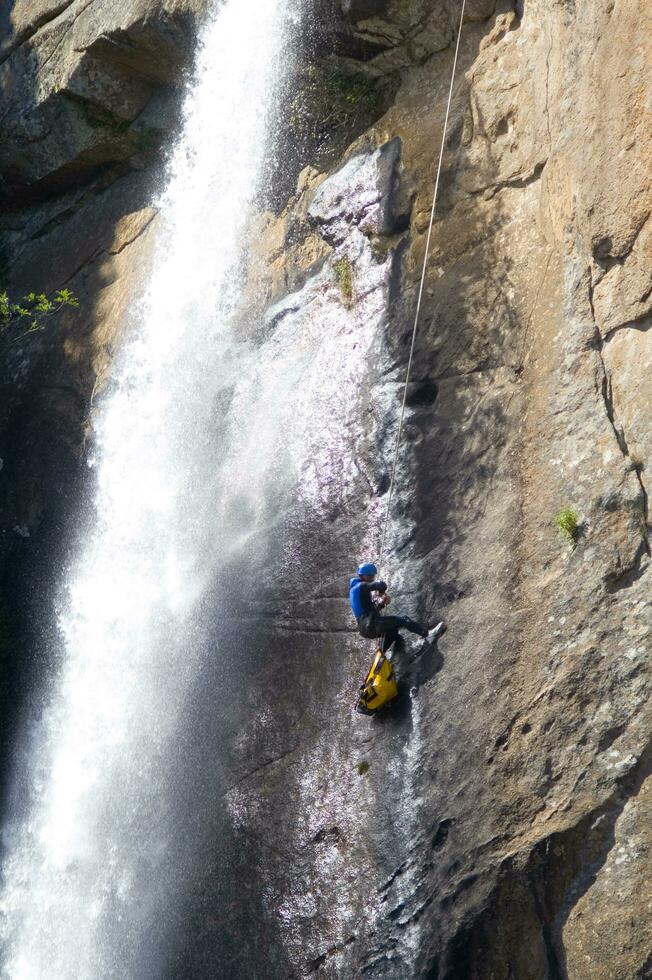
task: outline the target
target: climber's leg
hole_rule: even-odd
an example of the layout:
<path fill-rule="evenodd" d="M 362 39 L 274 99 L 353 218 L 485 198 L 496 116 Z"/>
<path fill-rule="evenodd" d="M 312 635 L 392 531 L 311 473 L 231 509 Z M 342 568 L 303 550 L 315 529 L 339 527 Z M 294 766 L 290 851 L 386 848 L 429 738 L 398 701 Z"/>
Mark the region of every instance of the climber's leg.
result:
<path fill-rule="evenodd" d="M 404 629 L 423 637 L 427 636 L 427 630 L 419 624 L 407 617 L 391 616 L 382 616 L 378 615 L 374 617 L 374 625 L 377 637 L 382 638 L 381 649 L 383 653 L 387 653 L 399 635 L 399 630 Z"/>

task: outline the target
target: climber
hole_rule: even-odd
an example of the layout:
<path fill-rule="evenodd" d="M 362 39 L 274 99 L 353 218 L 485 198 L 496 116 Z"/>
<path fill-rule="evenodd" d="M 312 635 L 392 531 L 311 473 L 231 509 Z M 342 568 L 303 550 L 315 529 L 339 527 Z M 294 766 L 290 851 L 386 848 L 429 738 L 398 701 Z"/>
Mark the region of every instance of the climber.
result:
<path fill-rule="evenodd" d="M 375 581 L 378 570 L 373 563 L 362 563 L 358 569 L 357 576 L 351 578 L 349 595 L 351 607 L 357 622 L 360 634 L 367 639 L 382 638 L 381 651 L 386 654 L 398 637 L 400 629 L 405 629 L 426 639 L 433 640 L 445 633 L 446 626 L 442 621 L 429 630 L 407 617 L 381 615 L 381 610 L 388 606 L 391 600 L 387 593 L 387 586 L 383 581 Z"/>

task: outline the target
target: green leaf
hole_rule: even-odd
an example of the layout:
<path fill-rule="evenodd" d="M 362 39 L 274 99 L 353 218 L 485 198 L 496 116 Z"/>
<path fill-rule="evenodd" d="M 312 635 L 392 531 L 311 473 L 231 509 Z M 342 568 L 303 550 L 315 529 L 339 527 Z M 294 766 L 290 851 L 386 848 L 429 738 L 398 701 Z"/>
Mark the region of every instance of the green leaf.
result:
<path fill-rule="evenodd" d="M 48 313 L 54 308 L 54 304 L 48 300 L 45 294 L 40 294 L 36 297 L 36 301 L 34 305 L 34 311 L 38 313 Z"/>
<path fill-rule="evenodd" d="M 61 305 L 66 305 L 77 308 L 79 307 L 79 302 L 76 296 L 67 287 L 59 290 L 55 293 L 54 300 L 57 303 Z"/>
<path fill-rule="evenodd" d="M 79 307 L 79 301 L 71 290 L 64 288 L 56 292 L 52 300 L 44 293 L 28 292 L 23 298 L 24 305 L 12 301 L 6 290 L 0 290 L 0 330 L 5 338 L 12 324 L 20 320 L 24 327 L 24 332 L 5 342 L 5 351 L 31 333 L 43 331 L 46 326 L 46 321 L 63 306 Z"/>

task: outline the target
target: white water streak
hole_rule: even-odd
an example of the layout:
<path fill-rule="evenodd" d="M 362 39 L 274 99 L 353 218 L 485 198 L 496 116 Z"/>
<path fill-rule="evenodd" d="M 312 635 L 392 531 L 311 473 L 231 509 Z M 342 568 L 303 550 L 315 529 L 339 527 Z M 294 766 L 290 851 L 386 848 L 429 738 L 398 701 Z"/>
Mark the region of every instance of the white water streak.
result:
<path fill-rule="evenodd" d="M 183 135 L 173 155 L 168 187 L 159 203 L 158 246 L 152 275 L 134 321 L 130 343 L 98 419 L 95 463 L 98 480 L 95 526 L 69 583 L 69 603 L 60 620 L 65 643 L 60 676 L 25 746 L 21 809 L 3 831 L 7 852 L 1 902 L 4 975 L 9 980 L 96 980 L 158 976 L 156 920 L 173 900 L 176 850 L 168 793 L 174 756 L 170 754 L 188 686 L 199 667 L 192 640 L 192 614 L 209 583 L 221 550 L 232 546 L 218 522 L 219 401 L 246 368 L 248 353 L 229 336 L 229 317 L 239 297 L 242 237 L 259 182 L 267 143 L 268 110 L 273 103 L 284 52 L 285 0 L 229 0 L 216 11 L 202 38 L 195 81 L 185 106 Z"/>

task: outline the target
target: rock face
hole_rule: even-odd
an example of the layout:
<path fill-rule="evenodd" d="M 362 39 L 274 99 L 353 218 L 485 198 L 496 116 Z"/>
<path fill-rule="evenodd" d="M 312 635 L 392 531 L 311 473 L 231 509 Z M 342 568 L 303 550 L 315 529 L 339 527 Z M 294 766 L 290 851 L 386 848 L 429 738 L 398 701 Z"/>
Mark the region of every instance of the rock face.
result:
<path fill-rule="evenodd" d="M 170 4 L 141 0 L 119 5 L 76 0 L 47 4 L 45 12 L 30 2 L 18 3 L 12 12 L 10 33 L 5 37 L 0 82 L 5 99 L 3 114 L 3 144 L 0 165 L 5 183 L 13 190 L 29 187 L 32 193 L 76 185 L 85 175 L 103 166 L 133 163 L 172 126 L 173 96 L 168 98 L 169 110 L 165 114 L 163 86 L 174 85 L 191 52 L 193 17 L 202 7 L 201 0 Z"/>
<path fill-rule="evenodd" d="M 277 586 L 264 600 L 265 630 L 228 748 L 224 810 L 231 834 L 229 854 L 217 839 L 183 936 L 175 976 L 408 978 L 502 980 L 641 980 L 652 975 L 650 796 L 650 708 L 652 629 L 647 473 L 652 465 L 651 389 L 652 9 L 626 0 L 473 2 L 466 20 L 419 327 L 385 563 L 396 610 L 428 620 L 444 615 L 450 628 L 435 654 L 415 660 L 409 643 L 396 659 L 404 694 L 384 719 L 363 719 L 349 710 L 372 651 L 352 630 L 345 594 L 348 571 L 378 548 L 451 68 L 457 4 L 443 0 L 402 3 L 352 0 L 343 5 L 350 33 L 366 45 L 362 69 L 372 78 L 397 74 L 394 103 L 326 175 L 307 167 L 285 209 L 257 216 L 247 307 L 259 314 L 262 356 L 339 331 L 328 360 L 344 372 L 355 349 L 359 402 L 343 406 L 328 386 L 326 430 L 296 486 L 312 486 L 314 497 L 298 496 L 274 557 Z M 149 204 L 160 136 L 166 131 L 199 2 L 15 3 L 0 70 L 6 101 L 0 167 L 11 207 L 3 223 L 11 286 L 75 289 L 85 313 L 67 313 L 56 331 L 12 351 L 3 367 L 3 591 L 17 608 L 15 628 L 26 631 L 40 585 L 79 502 L 82 445 L 93 392 L 104 380 L 157 220 Z M 573 543 L 560 538 L 554 519 L 564 507 L 578 513 Z"/>

